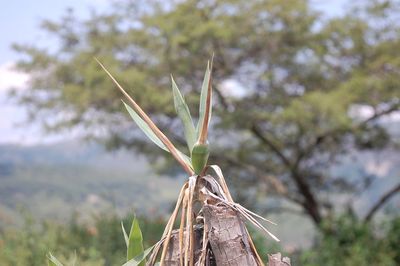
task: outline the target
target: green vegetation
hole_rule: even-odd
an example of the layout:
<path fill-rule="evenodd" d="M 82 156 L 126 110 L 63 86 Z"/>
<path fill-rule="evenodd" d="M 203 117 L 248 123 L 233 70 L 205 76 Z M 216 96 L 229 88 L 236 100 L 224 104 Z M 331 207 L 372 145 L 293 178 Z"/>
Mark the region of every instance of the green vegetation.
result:
<path fill-rule="evenodd" d="M 27 265 L 38 266 L 46 265 L 46 255 L 49 251 L 65 265 L 71 265 L 75 260 L 77 265 L 87 266 L 101 265 L 110 266 L 123 264 L 126 256 L 126 249 L 121 230 L 121 218 L 104 214 L 94 219 L 92 223 L 88 224 L 79 223 L 76 218 L 64 225 L 51 222 L 38 223 L 29 218 L 26 219 L 23 228 L 5 229 L 0 230 L 0 261 L 3 266 L 23 266 Z M 321 265 L 368 265 L 372 264 L 385 266 L 398 265 L 400 261 L 400 253 L 398 247 L 400 243 L 400 219 L 398 218 L 382 223 L 373 225 L 366 225 L 362 223 L 353 216 L 348 214 L 337 219 L 327 221 L 324 225 L 330 232 L 326 235 L 319 235 L 314 246 L 308 249 L 303 249 L 290 253 L 284 253 L 290 256 L 294 265 L 312 266 Z M 144 238 L 144 248 L 152 246 L 160 237 L 166 221 L 162 219 L 154 219 L 150 220 L 144 217 L 138 217 Z M 266 260 L 266 254 L 282 251 L 282 246 L 267 240 L 255 230 L 252 234 L 258 248 Z M 132 220 L 131 216 L 123 218 L 124 224 L 130 224 Z"/>
<path fill-rule="evenodd" d="M 33 265 L 45 265 L 47 259 L 46 255 L 50 252 L 65 265 L 71 265 L 73 261 L 77 261 L 77 265 L 122 265 L 126 260 L 126 248 L 121 227 L 121 218 L 105 213 L 94 218 L 91 223 L 83 224 L 78 222 L 76 218 L 72 219 L 69 223 L 63 225 L 53 222 L 44 222 L 38 223 L 30 218 L 26 219 L 24 226 L 21 228 L 14 228 L 2 229 L 0 232 L 0 259 L 1 265 L 13 265 L 18 266 Z M 162 233 L 165 221 L 162 218 L 150 220 L 141 216 L 140 220 L 142 233 L 145 235 L 144 244 L 147 248 L 158 240 Z M 131 224 L 132 216 L 123 219 L 124 224 Z"/>
<path fill-rule="evenodd" d="M 359 265 L 381 265 L 390 266 L 399 265 L 400 261 L 399 253 L 400 235 L 400 218 L 395 218 L 390 222 L 383 224 L 380 228 L 369 224 L 365 224 L 352 214 L 348 214 L 332 220 L 326 221 L 324 224 L 325 234 L 319 237 L 313 249 L 305 252 L 301 255 L 302 265 L 316 266 L 318 265 L 337 266 L 342 265 L 346 266 Z"/>

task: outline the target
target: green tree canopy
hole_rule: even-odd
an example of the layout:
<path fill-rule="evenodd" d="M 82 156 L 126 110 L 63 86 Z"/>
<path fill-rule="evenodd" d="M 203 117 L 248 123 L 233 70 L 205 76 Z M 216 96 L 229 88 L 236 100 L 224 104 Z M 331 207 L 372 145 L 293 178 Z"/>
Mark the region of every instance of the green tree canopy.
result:
<path fill-rule="evenodd" d="M 349 10 L 344 16 L 330 18 L 314 10 L 308 0 L 284 1 L 272 0 L 264 1 L 224 0 L 202 1 L 187 0 L 183 1 L 119 1 L 106 13 L 93 13 L 89 19 L 81 20 L 70 10 L 58 21 L 44 21 L 41 27 L 59 41 L 56 50 L 33 45 L 15 45 L 15 49 L 25 55 L 18 66 L 32 76 L 30 89 L 17 95 L 18 99 L 30 109 L 32 115 L 50 130 L 67 130 L 73 127 L 86 127 L 93 136 L 105 137 L 110 147 L 129 146 L 150 156 L 163 155 L 147 141 L 122 110 L 121 96 L 93 58 L 98 58 L 112 73 L 178 146 L 184 148 L 183 134 L 174 114 L 169 73 L 173 74 L 195 116 L 201 83 L 207 59 L 215 52 L 213 81 L 216 94 L 210 139 L 214 147 L 209 161 L 223 165 L 231 181 L 240 185 L 255 186 L 263 194 L 268 192 L 300 206 L 317 225 L 332 211 L 333 202 L 330 193 L 360 193 L 368 182 L 335 176 L 327 169 L 337 159 L 353 150 L 369 150 L 395 147 L 395 138 L 378 122 L 381 117 L 399 110 L 400 64 L 399 1 L 365 1 Z M 352 116 L 350 110 L 358 106 L 368 107 L 373 113 L 368 117 Z M 400 189 L 396 188 L 388 195 L 387 200 Z"/>

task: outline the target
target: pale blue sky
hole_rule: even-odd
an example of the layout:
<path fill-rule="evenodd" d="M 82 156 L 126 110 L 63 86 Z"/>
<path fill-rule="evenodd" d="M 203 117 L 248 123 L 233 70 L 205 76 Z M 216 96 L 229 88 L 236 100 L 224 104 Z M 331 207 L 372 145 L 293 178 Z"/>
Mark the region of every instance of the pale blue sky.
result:
<path fill-rule="evenodd" d="M 39 29 L 40 22 L 44 19 L 56 19 L 62 15 L 68 7 L 72 7 L 75 11 L 76 14 L 82 17 L 87 16 L 91 7 L 95 7 L 97 9 L 104 9 L 107 5 L 109 1 L 105 0 L 64 0 L 60 1 L 54 0 L 13 0 L 4 2 L 0 10 L 0 64 L 5 62 L 14 61 L 17 59 L 17 54 L 14 53 L 11 48 L 11 44 L 15 42 L 20 43 L 46 43 L 46 37 Z"/>
<path fill-rule="evenodd" d="M 50 41 L 47 35 L 39 29 L 40 22 L 44 19 L 48 19 L 55 20 L 61 16 L 67 8 L 72 7 L 79 17 L 84 17 L 88 15 L 91 9 L 104 10 L 111 4 L 111 1 L 105 0 L 65 0 L 61 1 L 53 0 L 14 0 L 10 1 L 4 1 L 0 10 L 0 119 L 0 143 L 36 143 L 45 140 L 56 140 L 62 138 L 62 136 L 44 137 L 38 125 L 27 126 L 21 127 L 16 125 L 23 121 L 25 116 L 24 110 L 13 103 L 6 99 L 7 88 L 11 86 L 23 86 L 24 81 L 27 77 L 13 72 L 9 67 L 20 58 L 11 48 L 12 43 L 33 44 L 43 47 L 54 45 Z M 324 0 L 312 0 L 310 1 L 315 8 L 324 12 L 326 16 L 333 16 L 340 15 L 343 11 L 343 6 L 349 1 L 341 0 L 332 1 Z"/>

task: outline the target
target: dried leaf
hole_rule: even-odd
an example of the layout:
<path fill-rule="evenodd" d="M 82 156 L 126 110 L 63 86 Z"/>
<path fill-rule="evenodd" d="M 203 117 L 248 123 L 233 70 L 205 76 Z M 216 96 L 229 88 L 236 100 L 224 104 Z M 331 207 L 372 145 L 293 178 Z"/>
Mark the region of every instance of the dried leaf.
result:
<path fill-rule="evenodd" d="M 197 134 L 197 138 L 200 139 L 205 123 L 207 127 L 208 126 L 211 116 L 212 109 L 211 100 L 211 73 L 210 64 L 208 61 L 207 67 L 204 78 L 201 91 L 200 99 L 199 116 L 199 120 L 196 129 Z"/>
<path fill-rule="evenodd" d="M 161 131 L 154 123 L 150 118 L 142 109 L 129 95 L 112 75 L 105 67 L 100 61 L 95 58 L 95 59 L 102 68 L 112 80 L 117 87 L 122 92 L 132 105 L 134 109 L 138 114 L 150 128 L 154 134 L 158 137 L 165 146 L 170 151 L 173 156 L 181 165 L 188 174 L 191 175 L 194 173 L 192 168 L 190 164 L 188 164 L 185 160 L 181 155 L 181 154 L 172 143 Z"/>

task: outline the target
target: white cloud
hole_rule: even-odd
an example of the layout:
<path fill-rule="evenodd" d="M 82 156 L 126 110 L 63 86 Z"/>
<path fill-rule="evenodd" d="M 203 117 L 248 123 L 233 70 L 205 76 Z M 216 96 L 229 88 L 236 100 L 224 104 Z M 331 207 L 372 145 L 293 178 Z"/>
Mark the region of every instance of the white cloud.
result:
<path fill-rule="evenodd" d="M 11 88 L 20 89 L 28 89 L 29 75 L 16 71 L 13 63 L 7 63 L 0 65 L 0 144 L 9 143 L 24 145 L 31 145 L 47 143 L 52 143 L 64 140 L 73 139 L 82 136 L 81 131 L 75 130 L 61 134 L 55 134 L 49 135 L 44 132 L 40 124 L 36 123 L 26 123 L 27 119 L 27 111 L 24 106 L 19 105 L 8 97 L 8 93 Z"/>
<path fill-rule="evenodd" d="M 21 89 L 25 88 L 29 80 L 29 75 L 25 73 L 20 72 L 15 69 L 15 63 L 11 62 L 10 62 L 0 65 L 0 92 L 7 91 L 13 88 Z"/>

